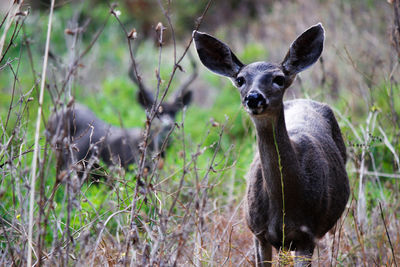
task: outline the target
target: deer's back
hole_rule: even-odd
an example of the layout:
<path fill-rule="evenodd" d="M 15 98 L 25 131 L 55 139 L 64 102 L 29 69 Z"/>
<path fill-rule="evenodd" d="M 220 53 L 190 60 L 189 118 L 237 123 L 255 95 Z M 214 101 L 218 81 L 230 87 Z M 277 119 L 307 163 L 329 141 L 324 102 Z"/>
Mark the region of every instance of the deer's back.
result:
<path fill-rule="evenodd" d="M 316 236 L 323 236 L 330 228 L 332 228 L 342 213 L 348 200 L 349 192 L 349 187 L 347 175 L 345 168 L 346 156 L 346 150 L 342 136 L 339 127 L 332 111 L 326 104 L 304 99 L 285 102 L 285 117 L 287 130 L 298 160 L 300 176 L 301 177 L 306 200 L 306 205 L 313 208 L 314 218 L 314 222 L 316 226 Z"/>
<path fill-rule="evenodd" d="M 90 157 L 94 151 L 91 150 L 91 146 L 95 146 L 100 149 L 103 147 L 106 138 L 110 131 L 110 126 L 106 123 L 98 118 L 96 116 L 90 109 L 84 106 L 79 104 L 75 104 L 75 107 L 68 110 L 69 125 L 70 129 L 70 134 L 75 145 L 77 146 L 78 150 L 76 154 L 76 160 L 80 161 L 79 160 Z"/>
<path fill-rule="evenodd" d="M 116 127 L 112 127 L 109 134 L 107 135 L 107 139 L 102 149 L 101 154 L 102 157 L 108 165 L 115 164 L 125 167 L 133 163 L 138 162 L 139 156 L 140 155 L 139 148 L 140 143 L 142 140 L 142 132 L 140 128 L 135 128 L 125 129 Z"/>

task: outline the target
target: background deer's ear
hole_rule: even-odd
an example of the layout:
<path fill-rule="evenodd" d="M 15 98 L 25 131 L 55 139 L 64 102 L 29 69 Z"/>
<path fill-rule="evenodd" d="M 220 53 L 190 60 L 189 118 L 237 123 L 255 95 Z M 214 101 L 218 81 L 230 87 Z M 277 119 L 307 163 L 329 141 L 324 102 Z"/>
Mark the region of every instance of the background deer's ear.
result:
<path fill-rule="evenodd" d="M 131 80 L 138 86 L 137 99 L 139 103 L 143 108 L 148 109 L 152 106 L 154 102 L 154 98 L 153 95 L 147 88 L 141 80 L 141 78 L 134 70 L 133 65 L 131 65 L 128 73 Z"/>
<path fill-rule="evenodd" d="M 194 41 L 197 52 L 202 63 L 210 70 L 220 75 L 226 76 L 231 78 L 236 76 L 236 75 L 240 70 L 243 66 L 243 65 L 238 59 L 227 45 L 215 38 L 207 34 L 196 31 L 193 31 L 193 37 Z"/>
<path fill-rule="evenodd" d="M 138 90 L 137 96 L 137 100 L 142 107 L 146 109 L 147 109 L 151 108 L 154 102 L 154 98 L 151 92 L 141 89 L 143 90 Z"/>
<path fill-rule="evenodd" d="M 174 103 L 173 103 L 176 108 L 176 112 L 177 112 L 185 106 L 187 106 L 191 103 L 192 99 L 192 91 L 190 90 L 183 90 L 181 91 L 180 91 L 179 95 L 176 96 Z"/>
<path fill-rule="evenodd" d="M 190 105 L 190 102 L 192 102 L 192 91 L 190 90 L 184 90 L 182 93 L 181 97 L 178 99 L 182 104 L 183 107 L 186 106 Z"/>
<path fill-rule="evenodd" d="M 309 67 L 317 61 L 321 54 L 323 49 L 324 37 L 324 30 L 320 22 L 319 24 L 313 26 L 301 34 L 292 44 L 282 63 L 283 70 L 286 75 L 294 75 L 304 70 Z"/>

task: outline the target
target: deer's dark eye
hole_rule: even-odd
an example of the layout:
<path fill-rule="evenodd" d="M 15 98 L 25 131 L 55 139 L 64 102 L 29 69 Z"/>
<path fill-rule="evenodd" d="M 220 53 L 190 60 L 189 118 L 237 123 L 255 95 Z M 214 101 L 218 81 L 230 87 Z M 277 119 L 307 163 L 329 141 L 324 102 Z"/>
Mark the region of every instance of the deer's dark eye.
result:
<path fill-rule="evenodd" d="M 285 77 L 280 75 L 278 76 L 277 76 L 273 79 L 272 83 L 278 85 L 276 86 L 282 87 L 284 85 L 285 81 Z"/>
<path fill-rule="evenodd" d="M 245 81 L 244 77 L 238 77 L 237 79 L 236 77 L 236 82 L 239 87 L 241 87 L 244 83 L 245 85 Z"/>

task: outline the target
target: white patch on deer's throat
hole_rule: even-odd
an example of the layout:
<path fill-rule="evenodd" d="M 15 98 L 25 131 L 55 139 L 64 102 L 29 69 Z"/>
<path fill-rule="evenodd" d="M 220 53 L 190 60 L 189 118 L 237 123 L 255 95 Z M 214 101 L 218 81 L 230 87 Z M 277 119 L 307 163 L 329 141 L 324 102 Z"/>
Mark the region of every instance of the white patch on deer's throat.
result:
<path fill-rule="evenodd" d="M 310 231 L 310 230 L 307 226 L 303 225 L 301 227 L 300 225 L 300 229 L 302 232 L 309 233 Z"/>

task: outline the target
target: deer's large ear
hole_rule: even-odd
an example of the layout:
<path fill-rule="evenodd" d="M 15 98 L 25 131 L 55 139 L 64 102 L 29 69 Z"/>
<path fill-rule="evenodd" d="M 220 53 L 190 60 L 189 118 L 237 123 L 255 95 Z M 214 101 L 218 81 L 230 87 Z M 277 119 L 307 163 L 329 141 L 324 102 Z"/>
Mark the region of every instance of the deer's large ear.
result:
<path fill-rule="evenodd" d="M 193 37 L 194 41 L 197 52 L 202 63 L 210 70 L 220 75 L 230 77 L 235 77 L 240 70 L 243 66 L 243 65 L 227 45 L 215 38 L 207 34 L 196 31 L 193 31 Z"/>
<path fill-rule="evenodd" d="M 147 88 L 144 84 L 140 77 L 134 70 L 133 65 L 131 65 L 128 73 L 131 80 L 138 86 L 137 99 L 137 100 L 142 107 L 146 109 L 150 109 L 154 103 L 154 99 L 153 95 Z"/>
<path fill-rule="evenodd" d="M 304 70 L 309 67 L 317 61 L 321 54 L 323 49 L 324 37 L 324 29 L 320 23 L 316 24 L 304 32 L 293 42 L 288 51 L 282 63 L 283 70 L 286 75 L 294 75 Z"/>
<path fill-rule="evenodd" d="M 154 102 L 154 98 L 151 92 L 150 92 L 146 90 L 140 89 L 142 90 L 138 90 L 137 96 L 137 100 L 142 107 L 146 109 L 147 109 L 151 108 Z"/>
<path fill-rule="evenodd" d="M 176 98 L 175 103 L 175 104 L 181 108 L 185 107 L 183 106 L 187 106 L 191 103 L 192 99 L 192 91 L 190 90 L 183 90 L 178 98 Z"/>

